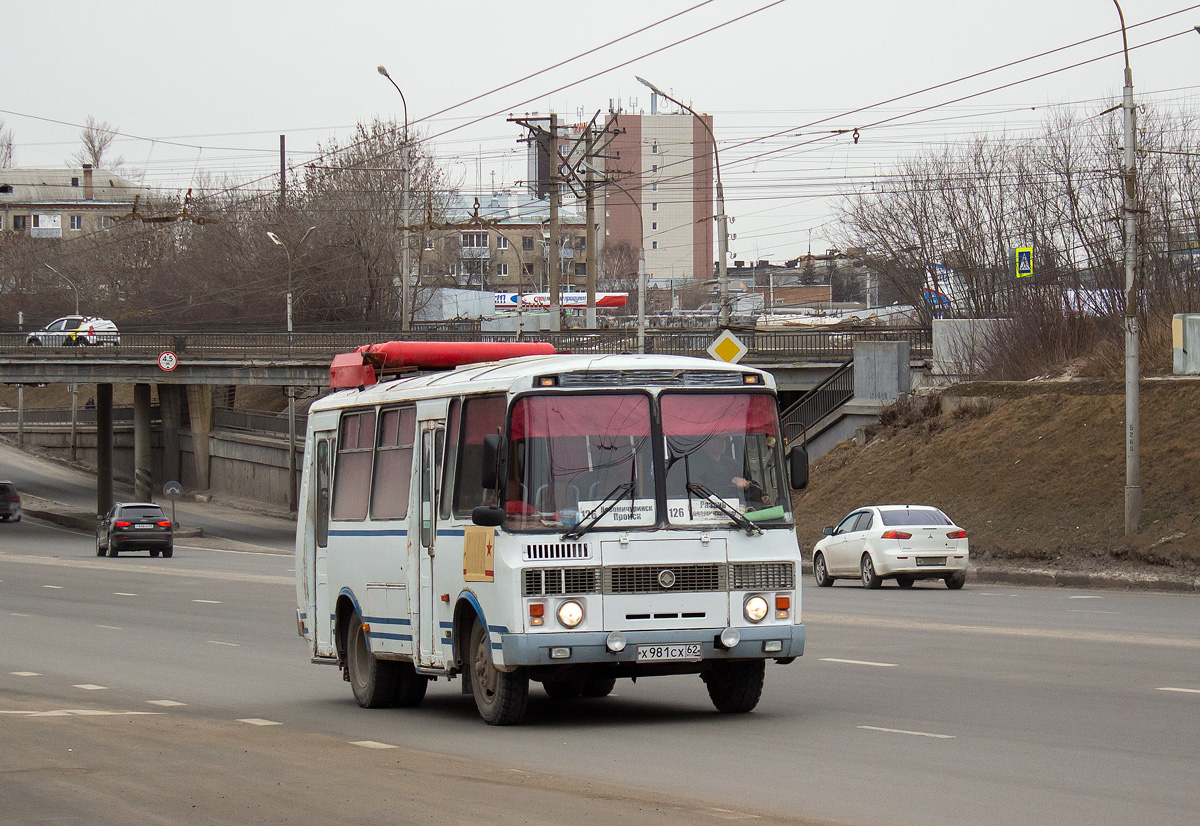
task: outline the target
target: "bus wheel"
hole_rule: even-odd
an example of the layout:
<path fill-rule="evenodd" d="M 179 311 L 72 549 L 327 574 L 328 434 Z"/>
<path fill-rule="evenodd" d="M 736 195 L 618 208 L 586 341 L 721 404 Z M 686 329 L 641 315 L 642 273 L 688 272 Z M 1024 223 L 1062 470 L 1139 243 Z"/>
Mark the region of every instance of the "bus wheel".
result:
<path fill-rule="evenodd" d="M 430 681 L 424 676 L 417 674 L 412 663 L 403 662 L 394 664 L 397 666 L 397 680 L 393 704 L 400 707 L 413 707 L 419 705 L 424 698 Z"/>
<path fill-rule="evenodd" d="M 593 678 L 585 680 L 582 696 L 589 698 L 598 698 L 608 696 L 614 689 L 616 682 L 615 678 L 610 677 L 608 678 Z"/>
<path fill-rule="evenodd" d="M 754 709 L 758 703 L 761 696 L 765 673 L 765 661 L 755 660 L 718 663 L 711 669 L 701 675 L 706 685 L 711 701 L 718 710 L 725 713 L 745 713 Z"/>
<path fill-rule="evenodd" d="M 528 697 L 528 676 L 520 672 L 504 672 L 497 670 L 492 659 L 490 635 L 477 616 L 469 637 L 469 654 L 471 658 L 471 685 L 475 701 L 481 717 L 490 725 L 511 725 L 520 723 L 526 712 Z"/>
<path fill-rule="evenodd" d="M 398 664 L 390 661 L 380 661 L 369 651 L 367 637 L 361 617 L 356 612 L 351 615 L 351 623 L 348 633 L 348 675 L 357 704 L 365 708 L 377 708 L 391 706 L 396 692 Z"/>

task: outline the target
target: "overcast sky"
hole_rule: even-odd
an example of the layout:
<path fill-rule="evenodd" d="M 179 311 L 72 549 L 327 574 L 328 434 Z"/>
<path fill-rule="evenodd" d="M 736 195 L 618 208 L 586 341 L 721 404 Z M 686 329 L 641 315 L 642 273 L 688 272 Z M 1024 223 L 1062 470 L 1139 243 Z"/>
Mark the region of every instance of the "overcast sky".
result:
<path fill-rule="evenodd" d="M 830 245 L 833 207 L 840 195 L 887 171 L 897 154 L 927 152 L 972 133 L 1031 130 L 1052 107 L 1068 104 L 1094 115 L 1120 97 L 1123 60 L 1115 56 L 914 115 L 917 110 L 1119 51 L 1119 34 L 879 107 L 872 105 L 1119 29 L 1112 0 L 719 0 L 605 0 L 598 3 L 458 0 L 454 2 L 307 2 L 7 2 L 3 6 L 5 68 L 0 117 L 14 136 L 16 166 L 62 168 L 79 145 L 79 129 L 89 114 L 121 130 L 113 149 L 153 187 L 185 188 L 201 174 L 243 181 L 278 170 L 278 135 L 286 134 L 290 165 L 304 163 L 330 137 L 347 138 L 356 122 L 403 116 L 399 94 L 375 69 L 383 63 L 405 92 L 411 125 L 425 135 L 467 193 L 513 186 L 526 175 L 519 128 L 505 121 L 508 114 L 557 111 L 573 122 L 619 102 L 627 110 L 649 109 L 649 92 L 633 79 L 638 74 L 714 118 L 737 258 L 779 261 Z M 1200 7 L 1141 27 L 1134 24 L 1193 6 L 1183 0 L 1124 0 L 1131 48 L 1175 33 L 1187 33 L 1131 52 L 1137 99 L 1164 107 L 1200 109 Z M 597 47 L 594 53 L 442 114 L 430 116 Z M 859 142 L 832 132 L 859 128 Z"/>

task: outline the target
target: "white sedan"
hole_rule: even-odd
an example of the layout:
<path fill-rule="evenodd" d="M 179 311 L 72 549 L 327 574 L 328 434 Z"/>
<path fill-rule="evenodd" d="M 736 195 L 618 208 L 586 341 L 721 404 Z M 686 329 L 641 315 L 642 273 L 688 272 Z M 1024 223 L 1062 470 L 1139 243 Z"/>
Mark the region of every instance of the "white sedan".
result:
<path fill-rule="evenodd" d="M 824 528 L 826 536 L 815 544 L 813 555 L 813 570 L 816 583 L 822 587 L 831 586 L 836 578 L 858 578 L 868 588 L 879 588 L 884 578 L 894 578 L 901 588 L 910 588 L 917 579 L 942 579 L 949 589 L 961 589 L 965 583 L 969 556 L 967 532 L 935 507 L 912 505 L 884 505 L 863 507 L 851 513 L 836 526 Z"/>

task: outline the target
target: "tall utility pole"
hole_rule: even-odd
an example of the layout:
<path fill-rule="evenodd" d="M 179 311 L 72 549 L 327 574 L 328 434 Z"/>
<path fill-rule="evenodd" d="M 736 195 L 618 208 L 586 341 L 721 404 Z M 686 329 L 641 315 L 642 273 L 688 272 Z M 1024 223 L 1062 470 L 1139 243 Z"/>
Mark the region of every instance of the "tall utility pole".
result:
<path fill-rule="evenodd" d="M 585 210 L 586 230 L 585 235 L 587 308 L 585 324 L 588 329 L 595 329 L 597 325 L 596 296 L 597 274 L 597 246 L 595 212 L 596 181 L 594 165 L 591 160 L 595 152 L 597 132 L 589 123 L 586 133 L 586 150 L 583 162 L 585 166 L 585 182 L 586 204 Z"/>
<path fill-rule="evenodd" d="M 552 329 L 559 329 L 560 311 L 560 290 L 561 262 L 559 216 L 560 186 L 559 166 L 561 162 L 558 147 L 558 125 L 557 114 L 552 112 L 549 117 L 549 134 L 548 139 L 549 165 L 549 248 L 547 257 L 549 269 L 549 307 Z"/>
<path fill-rule="evenodd" d="M 404 117 L 404 127 L 401 163 L 402 182 L 401 203 L 401 259 L 400 263 L 401 313 L 401 331 L 408 331 L 411 325 L 412 305 L 410 278 L 409 228 L 409 201 L 411 157 L 409 137 L 409 124 L 406 99 L 403 92 L 384 66 L 380 65 L 377 68 L 378 73 L 388 79 L 401 97 Z"/>
<path fill-rule="evenodd" d="M 279 209 L 281 213 L 286 208 L 286 166 L 285 135 L 280 134 L 279 139 L 280 179 Z"/>
<path fill-rule="evenodd" d="M 1138 532 L 1142 505 L 1142 490 L 1140 484 L 1139 379 L 1139 329 L 1136 275 L 1137 247 L 1136 112 L 1134 106 L 1132 73 L 1129 63 L 1127 37 L 1123 15 L 1118 1 L 1114 0 L 1120 17 L 1125 61 L 1123 102 L 1124 118 L 1124 151 L 1122 172 L 1124 185 L 1125 308 L 1126 472 L 1125 499 L 1125 536 Z"/>

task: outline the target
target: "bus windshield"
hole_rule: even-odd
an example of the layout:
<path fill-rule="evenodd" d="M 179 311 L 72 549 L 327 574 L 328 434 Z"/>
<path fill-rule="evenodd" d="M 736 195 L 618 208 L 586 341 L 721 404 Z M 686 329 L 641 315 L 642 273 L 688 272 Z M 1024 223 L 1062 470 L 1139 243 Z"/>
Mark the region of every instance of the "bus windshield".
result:
<path fill-rule="evenodd" d="M 526 396 L 517 400 L 512 407 L 508 476 L 505 492 L 506 528 L 522 530 L 573 528 L 585 515 L 612 505 L 596 522 L 595 527 L 651 526 L 656 522 L 649 396 L 643 393 Z"/>
<path fill-rule="evenodd" d="M 777 414 L 774 399 L 771 395 L 746 393 L 728 394 L 665 393 L 659 398 L 665 439 L 667 508 L 668 521 L 674 524 L 728 522 L 730 518 L 711 502 L 714 496 L 742 514 L 761 511 L 761 519 L 783 519 L 790 509 L 783 485 Z"/>

